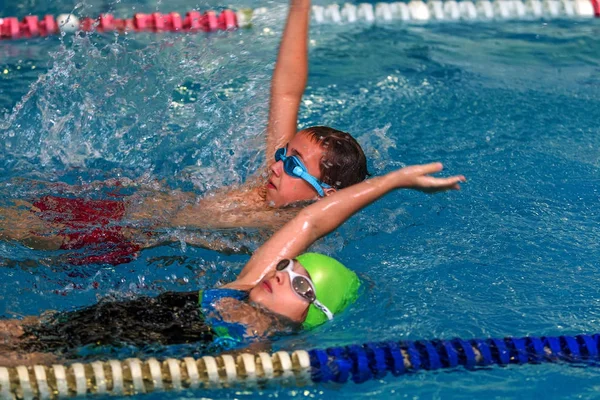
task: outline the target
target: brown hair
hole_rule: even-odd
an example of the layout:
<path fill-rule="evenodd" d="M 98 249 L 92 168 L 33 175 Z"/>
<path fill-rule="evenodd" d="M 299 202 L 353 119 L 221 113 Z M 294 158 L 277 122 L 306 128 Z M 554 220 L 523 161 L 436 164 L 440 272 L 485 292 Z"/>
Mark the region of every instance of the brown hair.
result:
<path fill-rule="evenodd" d="M 341 189 L 363 181 L 369 174 L 367 168 L 366 158 L 361 147 L 355 139 L 348 133 L 325 126 L 314 126 L 302 130 L 301 133 L 305 134 L 312 140 L 321 146 L 325 151 L 320 163 L 321 181 L 328 184 L 334 188 Z"/>

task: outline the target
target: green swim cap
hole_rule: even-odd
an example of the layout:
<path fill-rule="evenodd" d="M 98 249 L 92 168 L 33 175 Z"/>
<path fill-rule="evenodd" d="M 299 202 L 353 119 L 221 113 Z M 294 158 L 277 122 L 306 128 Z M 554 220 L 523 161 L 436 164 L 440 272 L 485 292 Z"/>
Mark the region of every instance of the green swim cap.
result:
<path fill-rule="evenodd" d="M 327 307 L 335 316 L 342 311 L 349 305 L 355 301 L 358 296 L 358 290 L 360 286 L 360 281 L 357 275 L 335 259 L 318 253 L 305 253 L 296 258 L 300 263 L 308 272 L 315 287 L 316 295 L 317 300 Z M 312 329 L 329 320 L 324 312 L 318 309 L 315 305 L 310 304 L 307 315 L 303 325 L 304 329 Z"/>

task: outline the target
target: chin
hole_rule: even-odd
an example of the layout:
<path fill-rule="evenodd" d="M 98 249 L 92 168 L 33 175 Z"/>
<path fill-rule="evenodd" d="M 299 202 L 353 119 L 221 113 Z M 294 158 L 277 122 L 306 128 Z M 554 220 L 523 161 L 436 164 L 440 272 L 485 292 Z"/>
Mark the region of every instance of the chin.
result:
<path fill-rule="evenodd" d="M 267 193 L 265 197 L 265 201 L 267 206 L 272 207 L 274 208 L 279 207 L 278 201 L 268 192 Z"/>
<path fill-rule="evenodd" d="M 250 290 L 249 295 L 249 300 L 253 301 L 254 302 L 260 303 L 261 297 L 260 287 L 256 286 Z"/>
<path fill-rule="evenodd" d="M 283 202 L 279 199 L 271 199 L 267 201 L 267 205 L 270 207 L 275 208 L 280 208 L 286 205 L 288 205 L 284 202 Z"/>

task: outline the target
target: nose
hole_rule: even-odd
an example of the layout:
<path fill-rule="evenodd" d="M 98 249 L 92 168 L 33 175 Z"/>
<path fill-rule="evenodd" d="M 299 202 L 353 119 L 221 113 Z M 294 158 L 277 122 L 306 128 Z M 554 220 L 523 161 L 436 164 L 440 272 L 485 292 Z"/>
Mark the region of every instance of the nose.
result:
<path fill-rule="evenodd" d="M 275 282 L 279 285 L 283 285 L 285 283 L 285 279 L 284 275 L 288 275 L 286 273 L 278 271 L 276 271 L 276 273 L 274 277 L 275 278 Z"/>
<path fill-rule="evenodd" d="M 280 160 L 272 164 L 270 168 L 274 176 L 278 177 L 281 175 L 283 168 L 283 162 Z"/>

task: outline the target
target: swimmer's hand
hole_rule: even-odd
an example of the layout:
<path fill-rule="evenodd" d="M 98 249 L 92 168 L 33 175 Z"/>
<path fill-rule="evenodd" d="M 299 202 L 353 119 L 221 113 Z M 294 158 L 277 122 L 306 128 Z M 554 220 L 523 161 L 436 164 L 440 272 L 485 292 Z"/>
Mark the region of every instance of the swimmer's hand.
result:
<path fill-rule="evenodd" d="M 449 190 L 460 190 L 460 182 L 466 182 L 466 178 L 462 175 L 458 175 L 444 178 L 438 178 L 430 175 L 442 171 L 443 165 L 439 162 L 426 164 L 409 166 L 390 173 L 397 184 L 397 188 L 409 188 L 421 191 L 427 193 L 432 193 L 441 192 Z"/>

